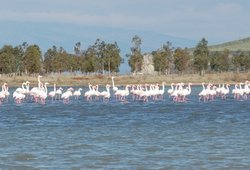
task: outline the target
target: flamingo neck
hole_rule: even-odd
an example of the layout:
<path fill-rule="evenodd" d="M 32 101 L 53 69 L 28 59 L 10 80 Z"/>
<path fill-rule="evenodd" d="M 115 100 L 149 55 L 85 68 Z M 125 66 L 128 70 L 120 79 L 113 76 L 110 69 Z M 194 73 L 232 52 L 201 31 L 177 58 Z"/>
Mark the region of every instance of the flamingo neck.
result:
<path fill-rule="evenodd" d="M 112 76 L 112 83 L 113 87 L 115 87 L 114 82 L 114 78 Z"/>

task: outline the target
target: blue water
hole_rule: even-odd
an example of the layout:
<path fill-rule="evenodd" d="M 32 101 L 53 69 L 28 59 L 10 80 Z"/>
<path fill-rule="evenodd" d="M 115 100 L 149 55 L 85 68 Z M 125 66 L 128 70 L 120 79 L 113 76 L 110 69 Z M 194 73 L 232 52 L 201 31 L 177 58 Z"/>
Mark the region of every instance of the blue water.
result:
<path fill-rule="evenodd" d="M 107 103 L 96 101 L 89 102 L 82 98 L 78 101 L 72 99 L 70 103 L 65 106 L 61 100 L 52 102 L 48 99 L 45 105 L 28 102 L 21 104 L 15 104 L 11 98 L 0 105 L 0 169 L 99 169 L 250 169 L 250 100 L 235 101 L 232 96 L 225 100 L 218 99 L 204 103 L 199 101 L 197 95 L 201 87 L 195 87 L 187 103 L 175 103 L 165 96 L 163 100 L 146 102 L 133 102 L 130 97 L 127 103 L 120 103 L 113 98 Z"/>

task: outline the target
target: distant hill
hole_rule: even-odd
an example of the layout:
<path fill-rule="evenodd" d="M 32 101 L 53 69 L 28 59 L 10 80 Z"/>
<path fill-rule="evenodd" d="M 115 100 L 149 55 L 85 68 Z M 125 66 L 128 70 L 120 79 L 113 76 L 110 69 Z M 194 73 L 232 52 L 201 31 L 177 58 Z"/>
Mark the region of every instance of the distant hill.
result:
<path fill-rule="evenodd" d="M 246 38 L 238 40 L 228 42 L 216 45 L 209 46 L 209 50 L 212 51 L 223 51 L 224 49 L 228 49 L 230 51 L 239 51 L 237 50 L 244 51 L 250 51 L 250 37 L 249 37 L 247 38 Z"/>

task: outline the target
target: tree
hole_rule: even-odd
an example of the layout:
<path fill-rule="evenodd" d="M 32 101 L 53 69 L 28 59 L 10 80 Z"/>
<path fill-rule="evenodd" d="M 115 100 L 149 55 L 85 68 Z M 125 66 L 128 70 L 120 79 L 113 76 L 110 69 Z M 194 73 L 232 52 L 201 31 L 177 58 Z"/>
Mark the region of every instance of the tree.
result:
<path fill-rule="evenodd" d="M 216 52 L 212 54 L 211 53 L 210 61 L 210 65 L 212 70 L 221 72 L 222 71 L 228 71 L 230 66 L 229 55 L 229 50 L 226 49 L 222 52 Z"/>
<path fill-rule="evenodd" d="M 174 56 L 174 61 L 175 67 L 182 75 L 183 73 L 183 71 L 187 68 L 190 58 L 189 54 L 187 50 L 188 49 L 185 49 L 177 48 L 174 53 L 173 58 Z"/>
<path fill-rule="evenodd" d="M 167 43 L 163 45 L 163 47 L 155 52 L 152 53 L 153 56 L 154 70 L 163 73 L 161 74 L 165 74 L 166 70 L 170 68 L 170 64 L 172 61 L 172 49 L 171 44 L 172 43 L 168 42 Z M 170 72 L 169 70 L 168 73 Z"/>
<path fill-rule="evenodd" d="M 196 70 L 198 70 L 200 75 L 204 75 L 204 71 L 207 69 L 209 60 L 208 55 L 209 57 L 209 52 L 207 44 L 208 44 L 207 40 L 204 38 L 202 38 L 202 39 L 197 45 L 195 49 L 193 54 L 194 58 L 194 63 L 193 63 Z"/>
<path fill-rule="evenodd" d="M 39 46 L 35 45 L 30 45 L 25 52 L 24 57 L 24 65 L 26 72 L 27 73 L 31 74 L 38 73 L 40 72 L 42 67 L 41 62 L 42 64 L 42 59 L 41 52 Z"/>
<path fill-rule="evenodd" d="M 237 51 L 235 55 L 233 56 L 232 61 L 233 64 L 236 69 L 237 72 L 242 71 L 244 71 L 248 69 L 248 63 L 246 62 L 249 62 L 249 56 L 240 51 Z"/>
<path fill-rule="evenodd" d="M 61 73 L 70 69 L 69 68 L 68 53 L 61 47 L 60 46 L 58 52 L 57 50 L 57 54 L 54 58 L 53 61 L 53 65 L 55 72 Z"/>
<path fill-rule="evenodd" d="M 105 47 L 103 52 L 104 58 L 104 70 L 109 72 L 109 74 L 112 72 L 119 72 L 119 67 L 122 61 L 122 59 L 120 55 L 120 50 L 116 42 L 115 43 L 111 43 L 105 44 Z"/>
<path fill-rule="evenodd" d="M 76 56 L 78 56 L 82 55 L 81 44 L 81 42 L 77 42 L 74 47 L 74 49 Z"/>
<path fill-rule="evenodd" d="M 96 53 L 95 49 L 91 46 L 86 50 L 86 53 L 84 59 L 84 71 L 87 72 L 96 72 L 95 61 L 96 63 L 96 56 L 95 52 Z"/>
<path fill-rule="evenodd" d="M 51 47 L 53 48 L 48 49 L 46 53 L 44 55 L 44 68 L 46 73 L 56 72 L 54 71 L 56 71 L 53 65 L 53 61 L 54 62 L 56 56 L 58 55 L 57 48 L 56 46 Z"/>
<path fill-rule="evenodd" d="M 23 75 L 21 74 L 25 71 L 24 66 L 24 55 L 27 48 L 27 43 L 25 42 L 21 45 L 19 45 L 14 48 L 15 64 L 14 62 L 15 68 L 14 72 L 19 75 Z"/>
<path fill-rule="evenodd" d="M 0 73 L 8 74 L 11 73 L 15 72 L 15 63 L 14 48 L 10 45 L 5 45 L 0 51 Z"/>
<path fill-rule="evenodd" d="M 131 71 L 134 72 L 138 72 L 142 70 L 143 60 L 143 56 L 142 56 L 140 47 L 141 43 L 141 38 L 137 35 L 132 38 L 132 42 L 134 45 L 135 46 L 131 47 L 131 54 L 127 54 L 127 57 L 129 57 L 128 63 L 131 68 Z"/>

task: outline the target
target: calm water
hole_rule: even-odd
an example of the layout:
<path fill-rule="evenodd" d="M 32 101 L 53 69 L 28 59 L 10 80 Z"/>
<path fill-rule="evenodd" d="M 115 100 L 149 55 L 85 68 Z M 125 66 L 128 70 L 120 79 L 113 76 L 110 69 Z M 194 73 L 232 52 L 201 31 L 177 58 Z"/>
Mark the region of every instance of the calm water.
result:
<path fill-rule="evenodd" d="M 112 99 L 109 103 L 97 102 L 88 102 L 82 98 L 78 101 L 71 100 L 70 104 L 64 105 L 61 100 L 52 102 L 48 99 L 45 105 L 28 102 L 21 104 L 14 104 L 11 98 L 0 106 L 0 169 L 250 169 L 250 100 L 235 101 L 232 96 L 226 100 L 217 99 L 206 103 L 199 102 L 197 95 L 200 90 L 200 86 L 193 89 L 192 95 L 187 103 L 174 103 L 166 95 L 163 101 L 139 102 L 133 102 L 129 98 L 128 103 L 120 103 Z"/>

